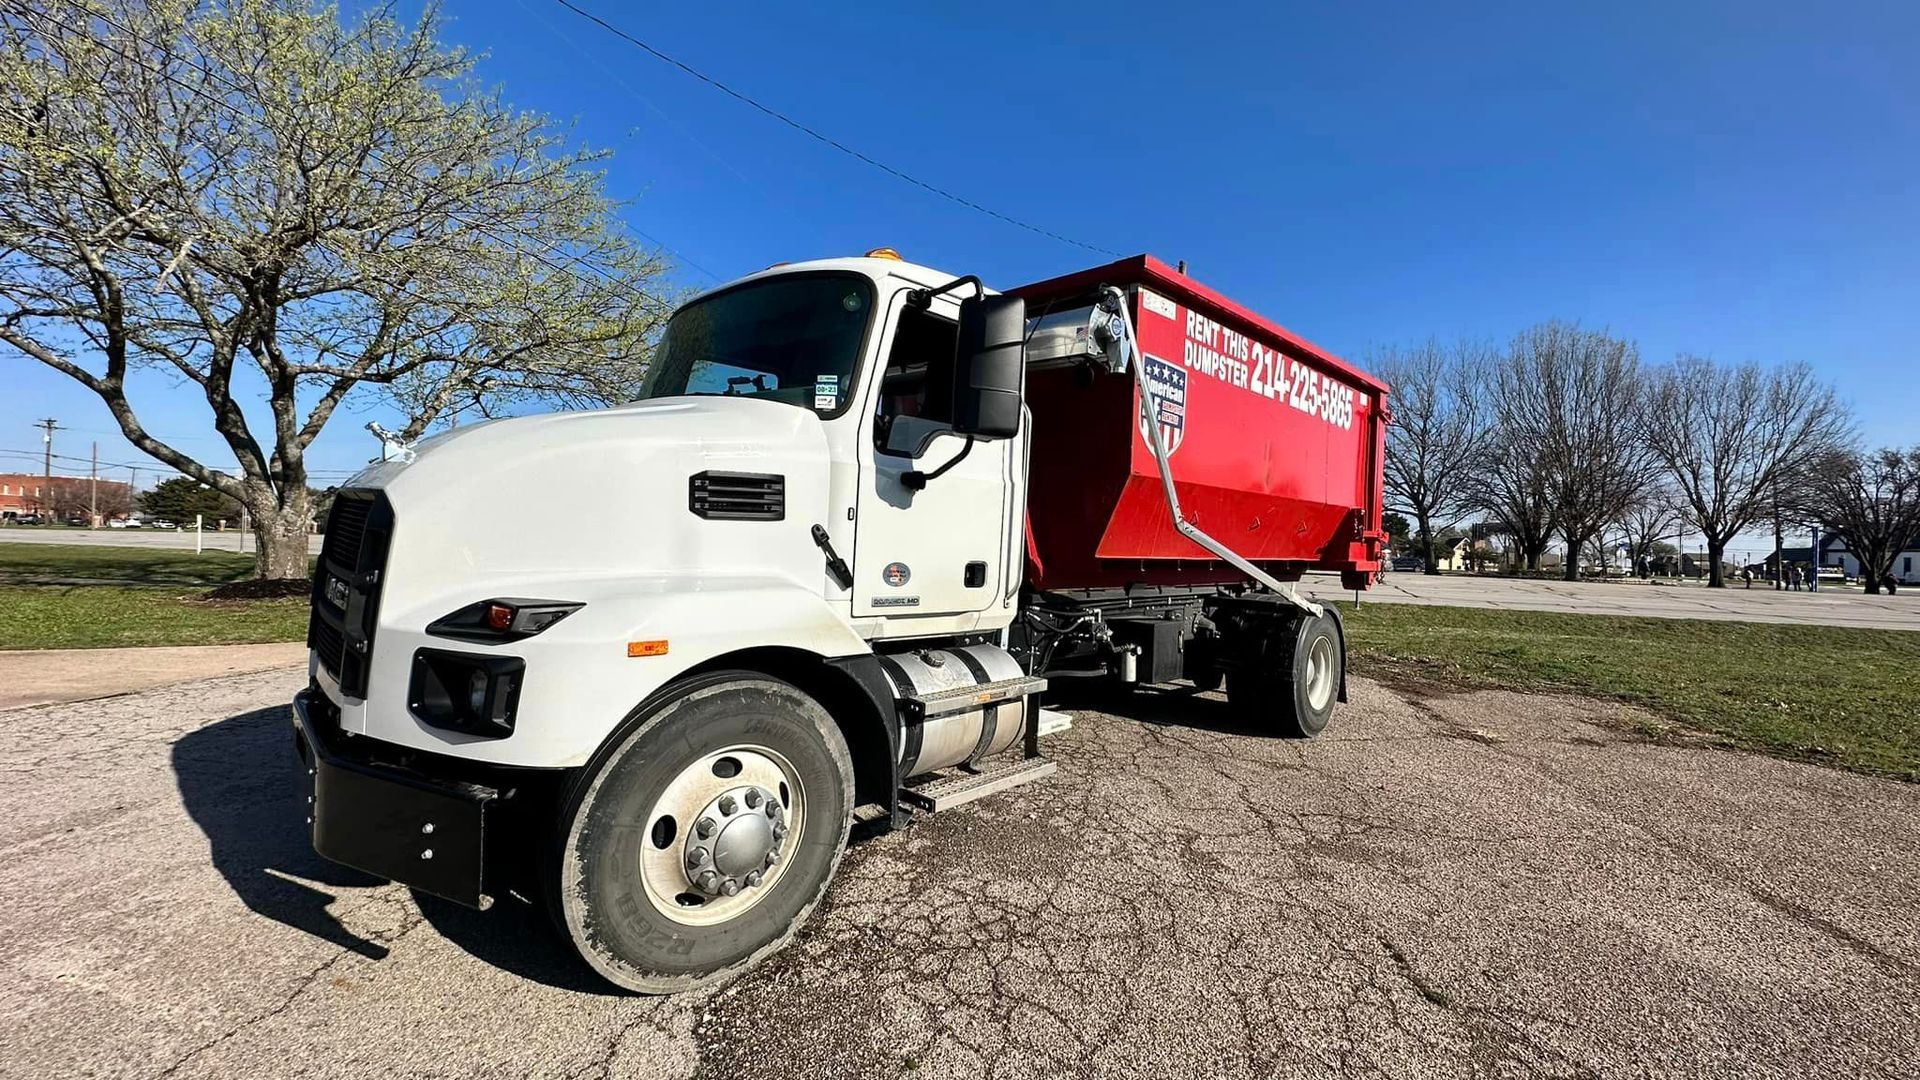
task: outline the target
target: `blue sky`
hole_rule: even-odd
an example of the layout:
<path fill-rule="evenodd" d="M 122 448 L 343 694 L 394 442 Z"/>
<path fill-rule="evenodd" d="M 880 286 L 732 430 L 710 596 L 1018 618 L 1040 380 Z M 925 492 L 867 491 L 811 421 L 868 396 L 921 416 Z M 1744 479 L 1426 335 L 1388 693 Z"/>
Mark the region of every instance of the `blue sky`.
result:
<path fill-rule="evenodd" d="M 1838 385 L 1874 443 L 1920 441 L 1920 63 L 1920 5 L 1745 3 L 1570 5 L 1249 5 L 1243 8 L 1029 3 L 1016 9 L 928 5 L 793 6 L 669 5 L 645 11 L 609 0 L 577 1 L 661 49 L 877 158 L 998 210 L 1095 246 L 1189 261 L 1194 275 L 1339 353 L 1362 359 L 1371 347 L 1432 336 L 1501 338 L 1540 318 L 1575 318 L 1635 338 L 1650 361 L 1689 351 L 1725 360 L 1809 361 Z M 913 259 L 1009 286 L 1107 259 L 982 216 L 851 160 L 638 51 L 549 0 L 448 0 L 451 39 L 487 54 L 480 72 L 517 104 L 572 123 L 583 141 L 614 151 L 607 181 L 634 227 L 680 253 L 679 285 L 693 289 L 777 262 L 894 246 Z M 15 355 L 0 355 L 0 451 L 39 451 L 36 417 L 60 418 L 59 451 L 79 455 L 98 437 L 103 460 L 159 469 L 117 438 L 104 406 L 78 386 Z M 231 462 L 195 395 L 154 376 L 134 388 L 148 426 L 222 466 Z M 363 463 L 376 448 L 362 426 L 378 410 L 340 413 L 311 455 L 324 483 Z"/>

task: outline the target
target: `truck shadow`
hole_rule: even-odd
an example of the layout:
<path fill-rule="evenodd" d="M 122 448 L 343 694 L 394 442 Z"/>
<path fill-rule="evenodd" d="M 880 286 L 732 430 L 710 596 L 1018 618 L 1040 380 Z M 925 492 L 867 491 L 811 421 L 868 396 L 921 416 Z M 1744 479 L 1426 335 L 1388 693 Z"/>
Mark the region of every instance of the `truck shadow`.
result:
<path fill-rule="evenodd" d="M 250 911 L 370 959 L 383 959 L 391 952 L 385 943 L 351 932 L 327 908 L 342 890 L 383 886 L 385 880 L 326 861 L 313 851 L 306 819 L 306 786 L 284 706 L 239 714 L 184 735 L 172 745 L 171 761 L 185 809 L 207 838 L 214 867 Z M 555 935 L 539 911 L 509 898 L 483 913 L 415 892 L 413 896 L 425 920 L 446 939 L 482 961 L 521 976 L 566 990 L 606 994 L 618 992 L 595 976 Z"/>
<path fill-rule="evenodd" d="M 1150 685 L 1128 688 L 1101 685 L 1095 680 L 1057 680 L 1045 694 L 1044 706 L 1064 710 L 1091 710 L 1154 726 L 1181 727 L 1232 735 L 1262 738 L 1279 738 L 1271 729 L 1237 719 L 1221 691 L 1203 694 L 1188 684 Z"/>

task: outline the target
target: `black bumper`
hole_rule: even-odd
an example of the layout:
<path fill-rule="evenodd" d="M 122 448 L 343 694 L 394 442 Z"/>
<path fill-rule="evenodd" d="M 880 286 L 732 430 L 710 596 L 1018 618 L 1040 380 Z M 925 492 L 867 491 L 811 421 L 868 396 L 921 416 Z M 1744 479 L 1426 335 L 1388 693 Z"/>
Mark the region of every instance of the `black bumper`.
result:
<path fill-rule="evenodd" d="M 306 763 L 312 843 L 317 853 L 328 859 L 477 909 L 490 906 L 485 871 L 490 810 L 499 798 L 499 791 L 488 786 L 437 779 L 392 766 L 354 759 L 342 751 L 337 725 L 324 719 L 333 715 L 332 705 L 313 688 L 297 694 L 291 706 L 301 753 Z"/>

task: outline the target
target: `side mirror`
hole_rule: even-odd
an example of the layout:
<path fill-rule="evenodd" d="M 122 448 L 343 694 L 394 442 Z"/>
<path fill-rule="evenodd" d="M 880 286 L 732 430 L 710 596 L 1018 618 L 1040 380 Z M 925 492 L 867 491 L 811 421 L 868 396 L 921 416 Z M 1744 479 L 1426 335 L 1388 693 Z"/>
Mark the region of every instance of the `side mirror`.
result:
<path fill-rule="evenodd" d="M 953 429 L 956 433 L 982 439 L 1001 439 L 1016 436 L 1020 430 L 1024 379 L 1025 303 L 1021 298 L 1002 296 L 976 296 L 960 302 L 953 388 Z"/>

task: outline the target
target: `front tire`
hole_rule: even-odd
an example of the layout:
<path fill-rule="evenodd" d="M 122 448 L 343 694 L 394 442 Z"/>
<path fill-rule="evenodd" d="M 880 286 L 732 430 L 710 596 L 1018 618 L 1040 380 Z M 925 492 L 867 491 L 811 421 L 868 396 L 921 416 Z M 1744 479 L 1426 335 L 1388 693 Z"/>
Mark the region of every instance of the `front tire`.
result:
<path fill-rule="evenodd" d="M 822 898 L 846 845 L 854 790 L 851 756 L 837 725 L 819 704 L 790 684 L 745 672 L 727 672 L 694 680 L 653 710 L 585 771 L 568 804 L 558 868 L 558 915 L 574 947 L 593 969 L 618 986 L 645 993 L 677 992 L 738 974 L 784 945 Z"/>

